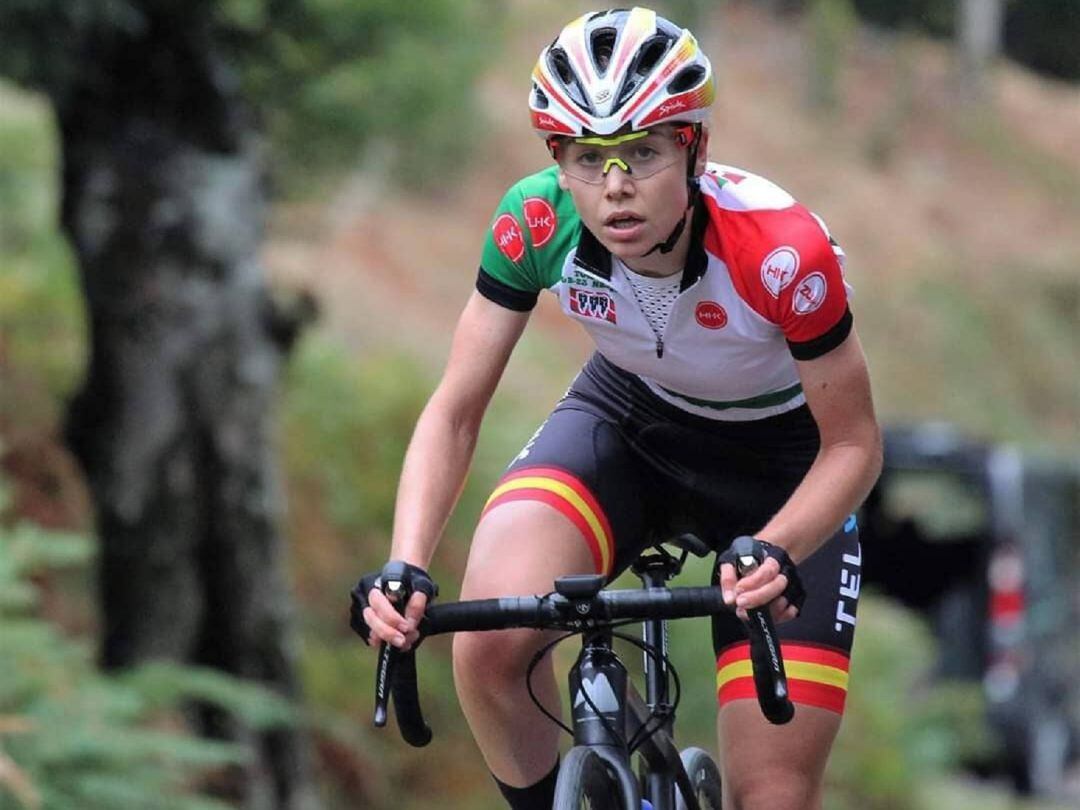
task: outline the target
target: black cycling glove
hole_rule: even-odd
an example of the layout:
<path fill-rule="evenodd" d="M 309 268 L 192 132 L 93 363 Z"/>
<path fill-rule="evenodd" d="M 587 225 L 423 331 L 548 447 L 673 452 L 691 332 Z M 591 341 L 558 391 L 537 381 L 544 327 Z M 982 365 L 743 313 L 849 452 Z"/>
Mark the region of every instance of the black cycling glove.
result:
<path fill-rule="evenodd" d="M 394 589 L 393 583 L 400 583 L 400 594 L 403 599 L 402 608 L 413 592 L 418 591 L 425 593 L 430 603 L 438 593 L 438 587 L 423 568 L 395 560 L 387 563 L 381 571 L 369 573 L 363 576 L 351 591 L 350 626 L 366 643 L 370 645 L 370 629 L 363 617 L 363 609 L 369 606 L 368 595 L 373 588 L 380 588 L 385 594 Z"/>
<path fill-rule="evenodd" d="M 782 594 L 787 600 L 789 604 L 795 606 L 797 612 L 801 612 L 806 595 L 797 567 L 783 548 L 762 540 L 751 538 L 753 542 L 754 556 L 760 564 L 767 557 L 771 557 L 779 563 L 779 573 L 787 577 L 787 585 Z M 717 556 L 717 568 L 724 563 L 737 564 L 737 558 L 733 545 Z"/>

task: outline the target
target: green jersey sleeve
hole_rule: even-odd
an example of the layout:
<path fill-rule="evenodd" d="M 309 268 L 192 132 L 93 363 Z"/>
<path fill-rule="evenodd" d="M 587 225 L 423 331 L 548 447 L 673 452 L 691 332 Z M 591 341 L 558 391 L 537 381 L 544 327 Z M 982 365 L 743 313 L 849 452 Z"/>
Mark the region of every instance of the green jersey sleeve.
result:
<path fill-rule="evenodd" d="M 498 206 L 485 239 L 476 287 L 481 294 L 498 304 L 517 311 L 529 311 L 535 306 L 540 291 L 556 284 L 561 276 L 562 263 L 579 229 L 577 216 L 568 194 L 558 187 L 556 167 L 552 167 L 521 180 L 509 189 Z"/>

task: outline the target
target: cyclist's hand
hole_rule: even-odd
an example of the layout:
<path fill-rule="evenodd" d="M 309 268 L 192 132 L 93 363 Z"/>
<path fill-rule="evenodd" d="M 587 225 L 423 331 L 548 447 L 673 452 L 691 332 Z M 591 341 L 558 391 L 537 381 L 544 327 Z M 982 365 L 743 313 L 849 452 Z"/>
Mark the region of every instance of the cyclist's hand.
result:
<path fill-rule="evenodd" d="M 735 605 L 737 615 L 745 621 L 747 609 L 768 605 L 773 619 L 778 623 L 796 618 L 799 614 L 805 597 L 805 593 L 795 565 L 783 549 L 765 541 L 755 540 L 755 548 L 765 557 L 755 570 L 739 578 L 736 571 L 734 551 L 730 548 L 719 556 L 719 581 L 726 604 Z"/>
<path fill-rule="evenodd" d="M 427 594 L 417 590 L 409 597 L 404 614 L 398 612 L 397 608 L 380 589 L 374 588 L 369 593 L 369 605 L 363 610 L 363 616 L 370 629 L 372 640 L 385 642 L 404 650 L 411 649 L 417 642 L 419 635 L 418 627 L 428 602 Z"/>
<path fill-rule="evenodd" d="M 368 644 L 381 641 L 406 650 L 412 648 L 419 638 L 419 625 L 428 603 L 438 592 L 438 588 L 424 569 L 399 561 L 391 561 L 379 572 L 365 574 L 351 593 L 350 626 Z M 407 599 L 404 610 L 399 612 L 401 598 Z"/>

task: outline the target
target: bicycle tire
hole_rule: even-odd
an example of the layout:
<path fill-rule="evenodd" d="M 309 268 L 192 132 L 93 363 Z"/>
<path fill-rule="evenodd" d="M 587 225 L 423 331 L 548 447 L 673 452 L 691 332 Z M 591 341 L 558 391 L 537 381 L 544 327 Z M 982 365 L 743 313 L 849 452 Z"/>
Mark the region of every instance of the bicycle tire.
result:
<path fill-rule="evenodd" d="M 699 748 L 691 747 L 681 752 L 680 757 L 694 790 L 694 795 L 702 810 L 722 810 L 722 792 L 720 772 L 713 758 L 705 751 Z M 687 806 L 681 793 L 676 791 L 676 810 L 686 810 Z"/>
<path fill-rule="evenodd" d="M 560 766 L 556 787 L 553 810 L 625 810 L 618 784 L 605 762 L 594 750 L 584 746 L 576 746 L 570 750 Z"/>

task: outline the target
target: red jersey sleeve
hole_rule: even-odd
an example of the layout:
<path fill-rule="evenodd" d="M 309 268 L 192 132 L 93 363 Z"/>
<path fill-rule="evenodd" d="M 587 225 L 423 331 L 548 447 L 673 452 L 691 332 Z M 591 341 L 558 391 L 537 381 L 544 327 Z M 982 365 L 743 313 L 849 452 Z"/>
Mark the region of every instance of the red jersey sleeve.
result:
<path fill-rule="evenodd" d="M 851 330 L 852 320 L 848 304 L 848 291 L 843 276 L 839 250 L 819 220 L 803 206 L 797 203 L 784 209 L 740 212 L 724 218 L 721 241 L 727 243 L 725 252 L 736 264 L 731 269 L 734 283 L 742 298 L 758 313 L 781 329 L 796 359 L 805 360 L 823 355 L 842 342 Z"/>

